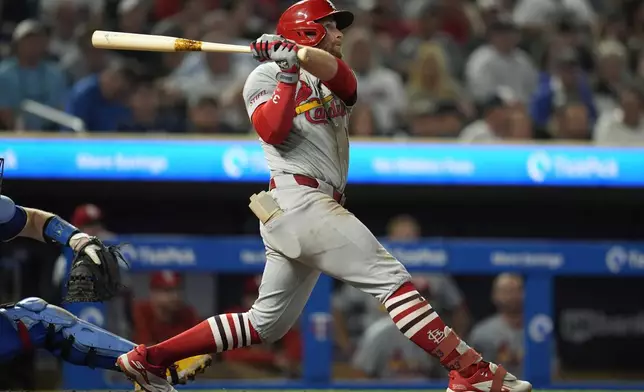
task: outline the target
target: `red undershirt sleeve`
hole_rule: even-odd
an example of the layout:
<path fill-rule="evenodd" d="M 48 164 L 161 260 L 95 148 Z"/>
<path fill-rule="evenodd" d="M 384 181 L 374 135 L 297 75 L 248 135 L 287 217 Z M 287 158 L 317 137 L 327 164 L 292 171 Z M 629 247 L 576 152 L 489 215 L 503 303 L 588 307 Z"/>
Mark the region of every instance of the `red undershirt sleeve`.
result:
<path fill-rule="evenodd" d="M 288 84 L 279 82 L 271 98 L 256 109 L 252 115 L 252 122 L 258 134 L 264 142 L 275 145 L 280 144 L 286 139 L 291 129 L 295 111 L 295 95 L 297 88 L 297 84 Z"/>
<path fill-rule="evenodd" d="M 340 59 L 337 59 L 338 68 L 335 75 L 332 79 L 322 82 L 325 85 L 347 105 L 352 106 L 356 103 L 357 97 L 357 80 L 355 75 L 348 65 Z"/>

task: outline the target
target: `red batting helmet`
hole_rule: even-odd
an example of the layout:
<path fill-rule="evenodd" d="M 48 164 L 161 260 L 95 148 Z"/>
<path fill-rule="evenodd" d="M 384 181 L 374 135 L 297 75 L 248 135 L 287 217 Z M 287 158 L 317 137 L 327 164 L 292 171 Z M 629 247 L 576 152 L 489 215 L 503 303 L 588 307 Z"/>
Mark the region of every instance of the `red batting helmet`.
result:
<path fill-rule="evenodd" d="M 343 10 L 337 10 L 330 0 L 301 0 L 288 8 L 281 16 L 278 22 L 277 29 L 277 34 L 298 44 L 310 46 L 315 46 L 319 44 L 325 36 L 327 32 L 323 25 L 319 24 L 318 21 L 329 16 L 333 16 L 336 22 L 338 29 L 342 30 L 350 26 L 353 22 L 354 16 L 351 12 Z"/>

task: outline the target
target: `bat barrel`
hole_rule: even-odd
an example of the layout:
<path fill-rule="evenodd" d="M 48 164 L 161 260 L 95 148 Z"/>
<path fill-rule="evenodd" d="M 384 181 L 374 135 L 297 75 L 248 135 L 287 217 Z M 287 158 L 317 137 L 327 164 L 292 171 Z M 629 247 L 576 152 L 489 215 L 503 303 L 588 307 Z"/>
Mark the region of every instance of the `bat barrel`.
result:
<path fill-rule="evenodd" d="M 129 33 L 96 30 L 92 36 L 92 44 L 95 48 L 118 50 L 131 50 L 148 51 L 171 52 L 177 51 L 176 45 L 178 41 L 190 41 L 188 40 L 182 40 L 175 37 Z"/>
<path fill-rule="evenodd" d="M 227 53 L 236 53 L 247 54 L 252 52 L 248 45 L 240 45 L 198 41 L 175 37 L 110 31 L 96 30 L 92 36 L 92 45 L 96 48 L 118 50 L 153 51 L 162 52 L 176 52 L 197 51 Z"/>

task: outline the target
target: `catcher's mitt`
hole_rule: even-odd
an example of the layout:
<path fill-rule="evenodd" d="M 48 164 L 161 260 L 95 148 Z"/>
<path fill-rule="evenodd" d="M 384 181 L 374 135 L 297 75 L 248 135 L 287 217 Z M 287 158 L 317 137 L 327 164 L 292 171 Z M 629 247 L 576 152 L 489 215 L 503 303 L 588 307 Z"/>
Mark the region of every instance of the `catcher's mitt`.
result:
<path fill-rule="evenodd" d="M 108 300 L 120 294 L 124 287 L 121 282 L 120 269 L 120 263 L 127 264 L 118 246 L 105 246 L 97 237 L 91 237 L 75 254 L 69 278 L 66 284 L 67 292 L 63 301 L 68 303 L 79 302 L 100 302 Z M 88 254 L 90 252 L 96 255 L 100 263 L 93 261 Z"/>

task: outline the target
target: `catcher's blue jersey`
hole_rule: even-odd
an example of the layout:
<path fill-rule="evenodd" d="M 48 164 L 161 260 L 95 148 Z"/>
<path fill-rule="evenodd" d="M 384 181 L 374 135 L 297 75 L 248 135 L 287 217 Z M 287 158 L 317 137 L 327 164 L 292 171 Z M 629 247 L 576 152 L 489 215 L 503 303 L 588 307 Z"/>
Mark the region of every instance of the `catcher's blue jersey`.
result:
<path fill-rule="evenodd" d="M 2 363 L 10 360 L 20 353 L 22 349 L 22 344 L 19 338 L 18 332 L 14 325 L 14 322 L 0 314 L 0 363 Z"/>

